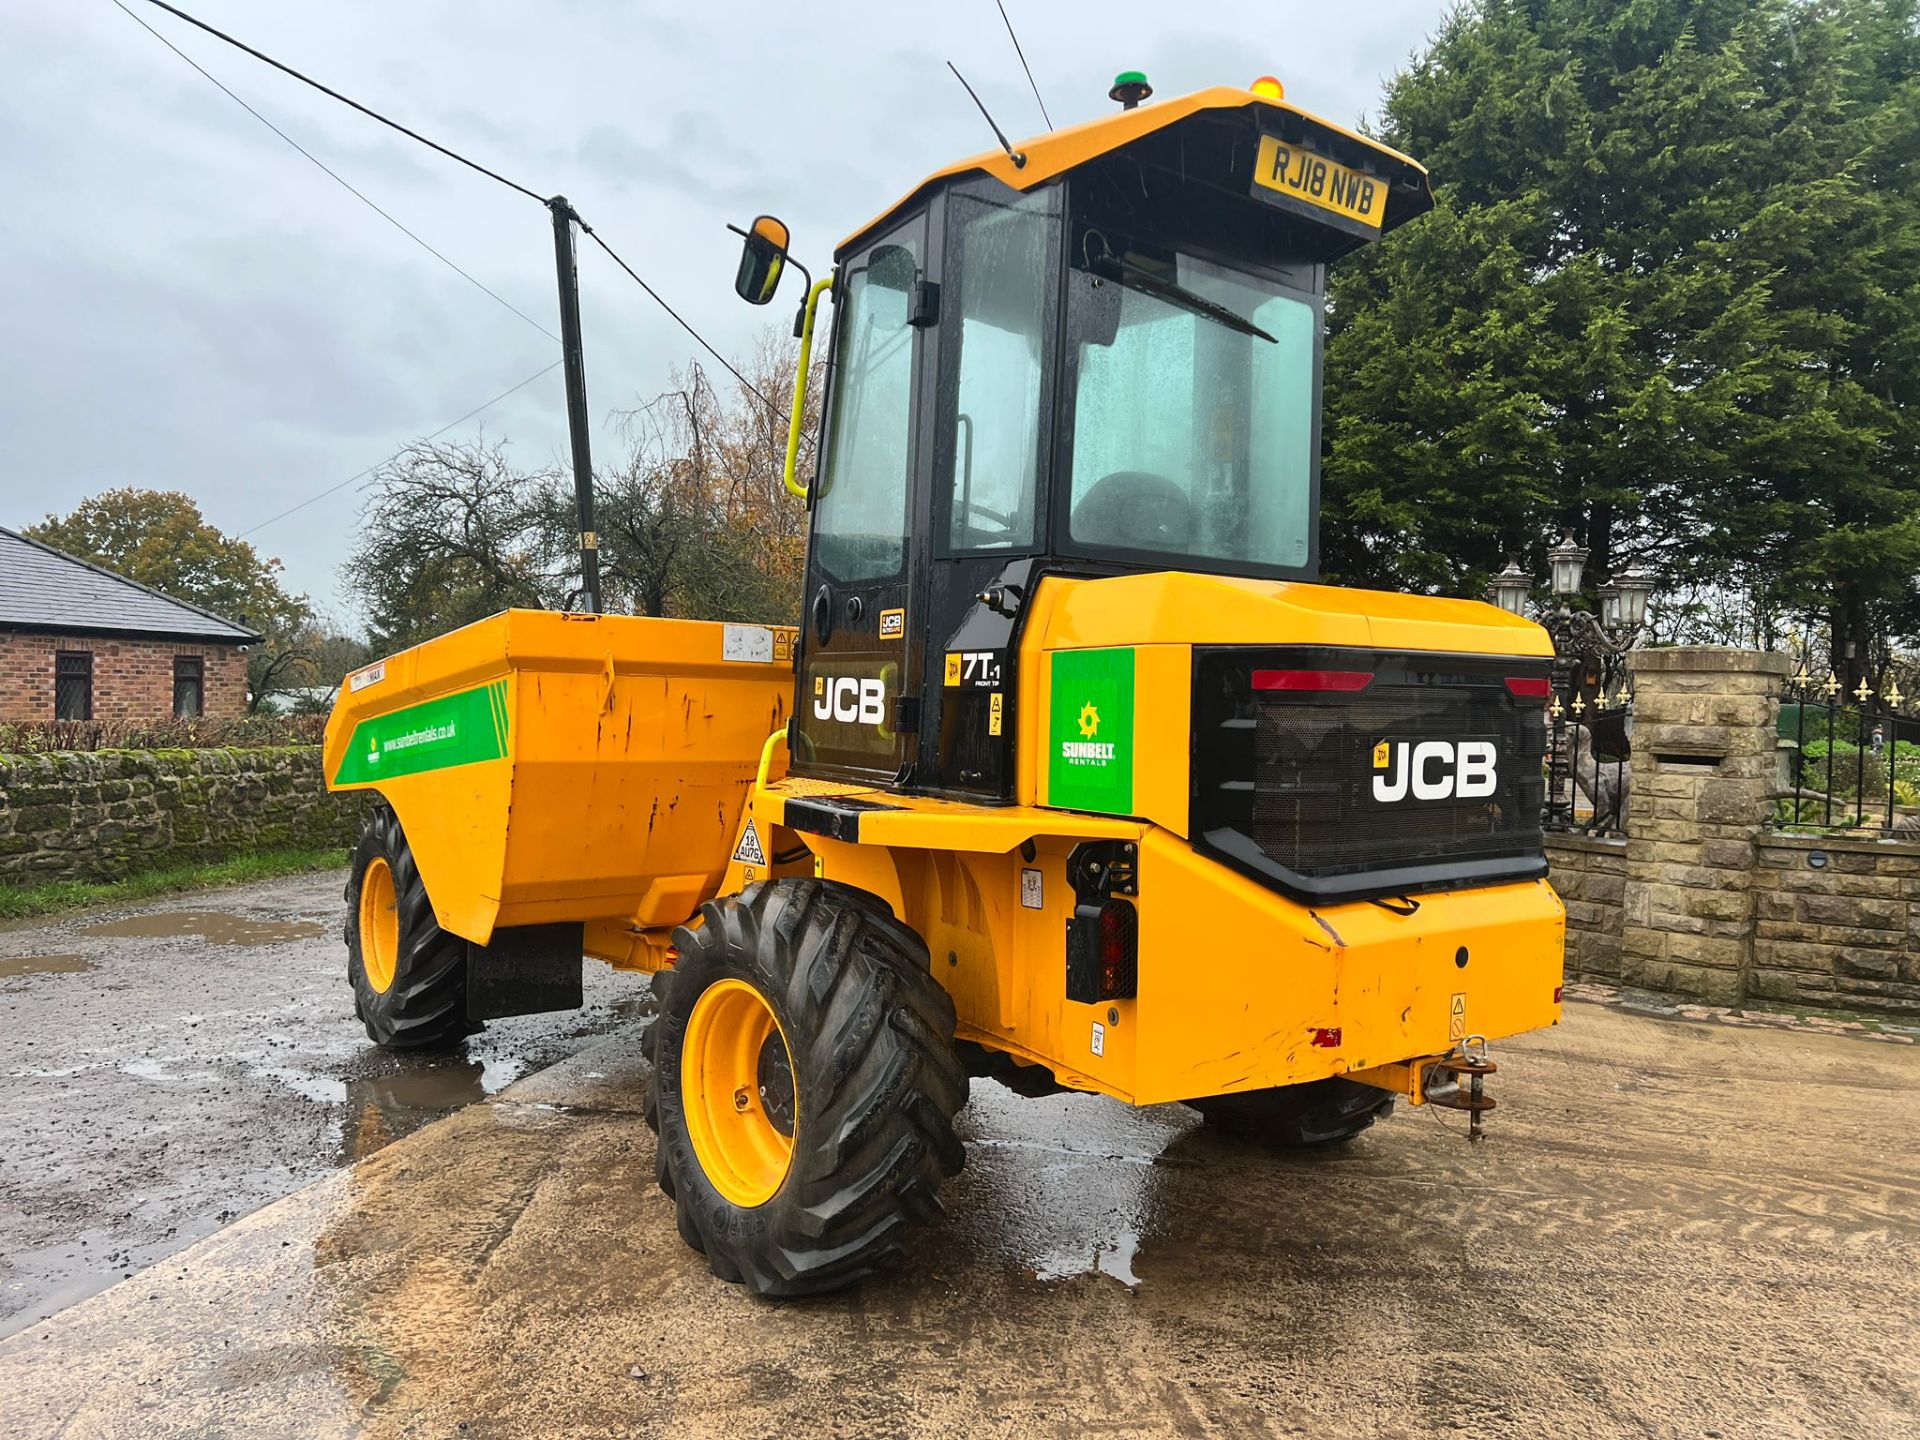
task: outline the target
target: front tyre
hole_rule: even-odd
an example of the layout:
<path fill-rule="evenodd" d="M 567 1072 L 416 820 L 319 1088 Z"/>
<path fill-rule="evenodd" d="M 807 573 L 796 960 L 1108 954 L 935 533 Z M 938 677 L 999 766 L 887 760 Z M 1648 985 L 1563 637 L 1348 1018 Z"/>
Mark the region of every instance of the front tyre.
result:
<path fill-rule="evenodd" d="M 440 928 L 411 850 L 394 811 L 382 803 L 370 816 L 353 851 L 345 894 L 348 977 L 354 991 L 356 1012 L 371 1040 L 387 1049 L 405 1050 L 449 1048 L 483 1027 L 467 1018 L 467 941 Z"/>
<path fill-rule="evenodd" d="M 910 1224 L 939 1216 L 938 1184 L 965 1164 L 951 1120 L 967 1099 L 968 1082 L 954 1049 L 955 1012 L 950 997 L 931 975 L 923 941 L 862 892 L 829 882 L 790 878 L 761 884 L 702 907 L 697 924 L 676 931 L 677 965 L 654 980 L 661 1008 L 645 1039 L 654 1070 L 644 1114 L 658 1136 L 656 1172 L 661 1189 L 675 1202 L 679 1232 L 719 1277 L 767 1297 L 844 1289 L 900 1258 Z"/>

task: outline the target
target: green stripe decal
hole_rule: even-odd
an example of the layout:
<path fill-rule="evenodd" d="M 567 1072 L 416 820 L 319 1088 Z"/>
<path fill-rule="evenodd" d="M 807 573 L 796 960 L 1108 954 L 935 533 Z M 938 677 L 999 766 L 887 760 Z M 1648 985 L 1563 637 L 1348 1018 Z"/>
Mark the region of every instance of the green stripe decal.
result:
<path fill-rule="evenodd" d="M 358 722 L 334 780 L 335 785 L 362 784 L 505 757 L 509 732 L 504 680 L 431 700 Z"/>

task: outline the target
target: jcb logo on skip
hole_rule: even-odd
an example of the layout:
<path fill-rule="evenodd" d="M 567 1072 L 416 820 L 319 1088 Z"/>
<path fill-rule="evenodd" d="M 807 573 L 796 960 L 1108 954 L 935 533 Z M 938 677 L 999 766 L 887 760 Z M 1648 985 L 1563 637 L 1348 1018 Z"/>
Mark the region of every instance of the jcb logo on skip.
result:
<path fill-rule="evenodd" d="M 1490 740 L 1451 741 L 1434 739 L 1415 742 L 1383 740 L 1373 748 L 1372 794 L 1377 803 L 1393 803 L 1410 798 L 1423 801 L 1490 797 L 1497 790 L 1497 746 Z"/>

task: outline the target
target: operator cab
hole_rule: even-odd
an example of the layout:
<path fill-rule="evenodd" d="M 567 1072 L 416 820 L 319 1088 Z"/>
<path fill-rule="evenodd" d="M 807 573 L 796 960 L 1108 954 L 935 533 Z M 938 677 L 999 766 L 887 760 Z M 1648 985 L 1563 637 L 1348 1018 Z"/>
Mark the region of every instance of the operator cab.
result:
<path fill-rule="evenodd" d="M 812 513 L 791 750 L 794 773 L 991 802 L 1014 798 L 1015 662 L 1024 613 L 1041 575 L 1177 570 L 1303 581 L 1316 577 L 1321 353 L 1326 264 L 1432 206 L 1425 170 L 1402 155 L 1292 107 L 1271 79 L 1244 90 L 1222 88 L 1123 112 L 938 172 L 839 246 L 832 278 L 811 286 L 799 327 L 809 333 L 822 291 L 835 298 L 822 436 L 806 497 Z M 769 301 L 788 262 L 785 225 L 763 216 L 748 233 L 737 289 L 754 304 Z"/>

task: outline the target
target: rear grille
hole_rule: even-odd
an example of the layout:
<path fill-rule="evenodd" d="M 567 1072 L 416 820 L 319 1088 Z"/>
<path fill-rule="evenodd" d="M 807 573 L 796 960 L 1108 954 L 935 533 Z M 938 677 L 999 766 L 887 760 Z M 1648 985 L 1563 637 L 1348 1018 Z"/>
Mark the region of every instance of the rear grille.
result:
<path fill-rule="evenodd" d="M 1195 831 L 1202 848 L 1305 899 L 1328 900 L 1519 878 L 1545 873 L 1540 818 L 1543 796 L 1544 718 L 1539 702 L 1515 700 L 1505 683 L 1507 676 L 1547 674 L 1544 661 L 1494 657 L 1269 650 L 1203 651 L 1196 657 Z M 1360 692 L 1254 691 L 1253 671 L 1268 668 L 1370 672 L 1375 678 Z M 1430 752 L 1421 776 L 1431 799 L 1407 789 L 1396 803 L 1380 803 L 1374 796 L 1376 775 L 1391 791 L 1414 756 Z M 1492 777 L 1469 773 L 1465 799 L 1454 793 L 1463 741 L 1475 757 L 1496 756 Z M 1385 742 L 1388 764 L 1375 766 L 1375 747 Z M 1446 742 L 1420 752 L 1421 741 Z"/>

